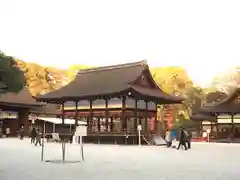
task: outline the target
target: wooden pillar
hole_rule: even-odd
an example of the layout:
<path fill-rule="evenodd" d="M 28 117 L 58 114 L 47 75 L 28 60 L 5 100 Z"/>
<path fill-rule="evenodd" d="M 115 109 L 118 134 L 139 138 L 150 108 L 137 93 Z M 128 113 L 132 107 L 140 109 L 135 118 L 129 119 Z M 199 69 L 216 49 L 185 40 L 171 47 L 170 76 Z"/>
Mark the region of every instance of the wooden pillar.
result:
<path fill-rule="evenodd" d="M 113 125 L 114 127 L 113 117 L 111 116 L 110 129 L 111 132 L 113 132 Z"/>
<path fill-rule="evenodd" d="M 89 100 L 90 107 L 89 112 L 89 131 L 92 131 L 92 120 L 93 116 L 92 107 L 92 100 Z"/>
<path fill-rule="evenodd" d="M 235 136 L 235 132 L 234 119 L 234 114 L 231 114 L 231 123 L 232 127 L 231 128 L 231 133 L 233 139 Z"/>
<path fill-rule="evenodd" d="M 121 121 L 121 131 L 124 131 L 125 129 L 125 125 L 126 121 L 125 123 L 126 119 L 125 121 L 125 115 L 126 101 L 126 97 L 124 97 L 126 96 L 122 97 L 122 106 Z"/>
<path fill-rule="evenodd" d="M 75 104 L 75 129 L 78 125 L 78 101 L 76 101 Z"/>
<path fill-rule="evenodd" d="M 134 118 L 133 127 L 136 132 L 137 128 L 137 122 L 138 124 L 137 119 L 138 119 L 137 114 L 138 109 L 137 105 L 138 101 L 139 100 L 135 99 L 135 103 L 134 112 Z"/>
<path fill-rule="evenodd" d="M 157 133 L 158 128 L 157 127 L 158 115 L 157 117 L 158 105 L 158 101 L 155 102 L 156 108 L 155 118 L 154 125 L 154 132 Z M 161 121 L 164 123 L 164 120 Z"/>
<path fill-rule="evenodd" d="M 145 105 L 146 103 L 145 108 L 145 132 L 149 131 L 148 130 L 148 101 L 145 101 Z"/>
<path fill-rule="evenodd" d="M 102 131 L 101 130 L 101 128 L 100 117 L 97 117 L 97 124 L 98 132 Z"/>
<path fill-rule="evenodd" d="M 105 99 L 105 131 L 108 131 L 109 130 L 108 126 L 109 128 L 109 122 L 108 118 L 109 120 L 108 106 L 108 99 Z"/>
<path fill-rule="evenodd" d="M 64 112 L 64 102 L 62 102 L 62 107 L 61 111 L 62 119 L 62 124 L 66 123 L 65 122 L 65 118 L 64 115 L 65 117 Z"/>
<path fill-rule="evenodd" d="M 220 138 L 219 137 L 219 130 L 218 117 L 217 119 L 218 115 L 217 113 L 213 113 L 210 115 L 216 116 L 216 120 L 215 124 L 216 130 L 216 139 Z"/>
<path fill-rule="evenodd" d="M 89 119 L 90 119 L 88 115 L 86 118 L 87 122 L 87 131 L 89 131 L 90 122 Z"/>
<path fill-rule="evenodd" d="M 210 127 L 210 136 L 214 137 L 213 136 L 213 124 L 211 120 Z"/>
<path fill-rule="evenodd" d="M 218 122 L 216 122 L 216 139 L 218 139 L 219 135 L 219 129 Z"/>

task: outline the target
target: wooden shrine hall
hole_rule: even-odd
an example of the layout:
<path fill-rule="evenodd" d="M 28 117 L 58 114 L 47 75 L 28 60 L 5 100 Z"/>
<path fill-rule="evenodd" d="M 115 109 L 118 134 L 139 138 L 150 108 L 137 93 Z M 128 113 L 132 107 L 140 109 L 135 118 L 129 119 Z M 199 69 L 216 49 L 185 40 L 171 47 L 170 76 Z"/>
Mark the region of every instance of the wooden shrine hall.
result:
<path fill-rule="evenodd" d="M 230 136 L 233 138 L 240 138 L 240 89 L 239 87 L 235 89 L 226 97 L 226 98 L 219 102 L 207 106 L 203 106 L 199 109 L 199 113 L 206 114 L 211 114 L 211 115 L 216 117 L 216 120 L 211 122 L 211 129 L 212 134 L 214 134 L 216 138 L 229 138 Z M 204 122 L 203 121 L 203 126 L 209 126 L 209 123 L 208 125 Z"/>
<path fill-rule="evenodd" d="M 20 126 L 24 125 L 25 133 L 27 135 L 29 127 L 29 115 L 31 111 L 32 108 L 40 109 L 42 108 L 42 104 L 36 101 L 26 87 L 18 93 L 8 93 L 1 95 L 0 100 L 0 107 L 1 111 L 0 116 L 0 133 L 1 135 L 6 127 L 10 128 L 11 132 L 10 131 L 10 136 L 16 136 Z"/>
<path fill-rule="evenodd" d="M 29 91 L 28 88 L 23 88 L 20 92 L 16 93 L 10 93 L 2 94 L 0 98 L 0 138 L 2 135 L 6 135 L 6 128 L 10 128 L 10 132 L 9 136 L 13 137 L 18 135 L 18 132 L 21 126 L 25 126 L 24 127 L 25 136 L 28 136 L 30 129 L 34 126 L 42 130 L 45 121 L 46 132 L 52 133 L 55 126 L 54 122 L 48 120 L 51 119 L 61 118 L 61 114 L 59 110 L 59 105 L 42 103 L 36 101 L 36 100 Z M 61 125 L 57 125 L 55 130 L 61 129 Z M 64 127 L 69 131 L 69 124 Z"/>
<path fill-rule="evenodd" d="M 183 98 L 171 95 L 164 92 L 160 89 L 153 79 L 146 61 L 137 62 L 117 65 L 88 69 L 79 71 L 74 80 L 64 87 L 52 92 L 35 97 L 39 101 L 50 103 L 61 104 L 62 106 L 62 121 L 63 125 L 65 117 L 74 117 L 76 125 L 78 120 L 86 121 L 88 128 L 88 136 L 83 140 L 88 141 L 99 141 L 104 142 L 113 140 L 118 143 L 121 143 L 127 139 L 133 143 L 137 141 L 135 138 L 137 134 L 137 125 L 142 125 L 142 134 L 145 135 L 151 131 L 156 132 L 158 131 L 156 116 L 157 105 L 162 104 L 177 104 L 182 103 Z"/>

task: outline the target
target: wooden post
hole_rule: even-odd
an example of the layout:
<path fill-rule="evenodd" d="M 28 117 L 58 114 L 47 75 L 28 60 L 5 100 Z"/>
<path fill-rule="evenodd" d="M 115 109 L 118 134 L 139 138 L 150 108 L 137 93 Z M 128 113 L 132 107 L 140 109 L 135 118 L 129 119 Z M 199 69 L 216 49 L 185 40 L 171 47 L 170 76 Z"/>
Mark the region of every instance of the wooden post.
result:
<path fill-rule="evenodd" d="M 92 100 L 89 100 L 90 105 L 89 118 L 89 131 L 92 131 L 92 120 L 93 116 L 92 109 Z"/>
<path fill-rule="evenodd" d="M 101 130 L 100 117 L 97 117 L 97 122 L 98 132 L 102 131 Z"/>
<path fill-rule="evenodd" d="M 122 98 L 122 107 L 121 122 L 121 130 L 124 131 L 125 127 L 125 116 L 126 102 L 126 98 L 124 95 Z"/>
<path fill-rule="evenodd" d="M 146 103 L 145 108 L 145 129 L 144 127 L 146 133 L 148 130 L 148 101 L 145 101 L 145 105 Z"/>
<path fill-rule="evenodd" d="M 87 131 L 89 131 L 89 125 L 90 123 L 89 118 L 90 120 L 89 116 L 84 117 L 86 118 L 87 122 Z"/>
<path fill-rule="evenodd" d="M 211 120 L 210 127 L 210 133 L 209 136 L 210 134 L 213 139 L 213 124 Z"/>
<path fill-rule="evenodd" d="M 219 129 L 218 122 L 216 122 L 216 139 L 218 139 L 219 135 Z"/>
<path fill-rule="evenodd" d="M 61 109 L 62 113 L 61 111 L 62 115 L 61 113 L 62 117 L 62 124 L 65 124 L 64 120 L 65 122 L 64 118 L 65 120 L 64 113 L 64 102 L 62 102 L 62 111 Z"/>
<path fill-rule="evenodd" d="M 75 129 L 78 125 L 78 101 L 76 101 L 75 104 Z"/>
<path fill-rule="evenodd" d="M 108 108 L 108 99 L 105 99 L 105 131 L 108 131 L 109 129 L 109 122 L 108 117 L 109 119 Z"/>
<path fill-rule="evenodd" d="M 157 126 L 158 116 L 157 115 L 158 105 L 158 101 L 155 102 L 156 108 L 155 118 L 154 125 L 154 131 L 156 134 L 158 129 Z M 162 122 L 164 122 L 163 120 Z"/>
<path fill-rule="evenodd" d="M 234 139 L 235 135 L 235 131 L 234 120 L 234 115 L 232 112 L 231 117 L 231 124 L 232 122 L 231 133 L 232 137 L 230 137 Z"/>
<path fill-rule="evenodd" d="M 137 114 L 138 106 L 137 105 L 138 101 L 139 100 L 135 99 L 135 103 L 134 112 L 134 122 L 133 127 L 136 132 L 137 130 L 137 122 L 138 124 L 137 119 L 138 119 Z"/>
<path fill-rule="evenodd" d="M 113 132 L 113 125 L 114 121 L 113 123 L 113 117 L 111 115 L 111 120 L 110 125 L 111 123 L 110 128 L 111 132 Z"/>

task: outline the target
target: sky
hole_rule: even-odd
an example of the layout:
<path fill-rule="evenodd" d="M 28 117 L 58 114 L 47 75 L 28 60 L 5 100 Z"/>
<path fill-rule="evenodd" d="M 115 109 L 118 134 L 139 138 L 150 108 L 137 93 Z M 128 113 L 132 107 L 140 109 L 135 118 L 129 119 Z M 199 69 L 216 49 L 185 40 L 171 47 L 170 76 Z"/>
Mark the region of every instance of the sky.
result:
<path fill-rule="evenodd" d="M 222 71 L 231 66 L 240 65 L 240 0 L 226 0 L 140 0 L 20 0 L 0 0 L 0 50 L 7 54 L 21 59 L 28 62 L 36 62 L 43 65 L 49 65 L 61 68 L 66 68 L 73 64 L 83 64 L 99 66 L 116 64 L 137 61 L 146 59 L 150 67 L 161 66 L 182 66 L 196 83 L 204 86 L 210 82 L 212 77 L 217 73 Z"/>

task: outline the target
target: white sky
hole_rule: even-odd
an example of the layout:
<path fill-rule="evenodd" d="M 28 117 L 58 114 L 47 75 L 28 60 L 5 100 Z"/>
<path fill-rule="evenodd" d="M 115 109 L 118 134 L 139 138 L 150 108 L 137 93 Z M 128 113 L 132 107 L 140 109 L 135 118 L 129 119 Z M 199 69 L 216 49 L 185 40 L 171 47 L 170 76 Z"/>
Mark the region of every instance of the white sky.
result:
<path fill-rule="evenodd" d="M 0 0 L 0 49 L 6 53 L 22 59 L 26 61 L 33 61 L 45 65 L 53 65 L 58 67 L 65 68 L 72 64 L 107 65 L 147 59 L 150 66 L 159 66 L 172 65 L 185 67 L 193 80 L 203 85 L 209 82 L 211 78 L 215 73 L 233 65 L 240 65 L 240 1 L 218 0 L 143 0 L 47 0 Z"/>

